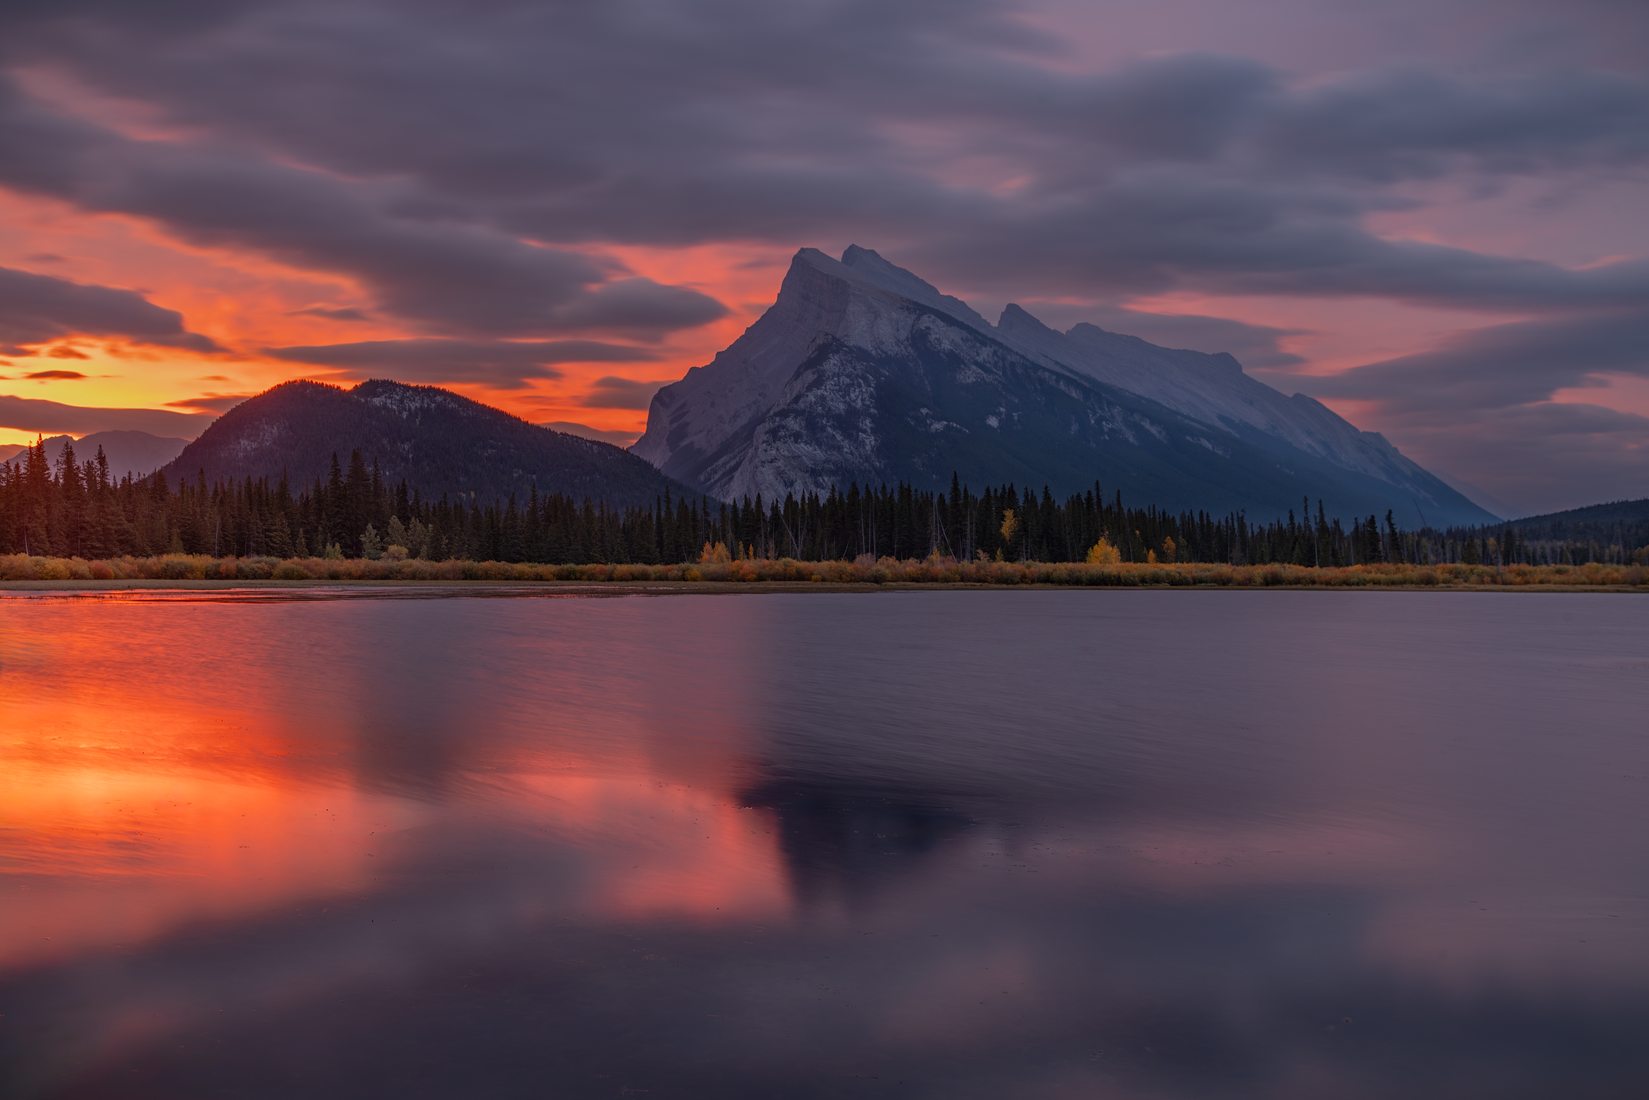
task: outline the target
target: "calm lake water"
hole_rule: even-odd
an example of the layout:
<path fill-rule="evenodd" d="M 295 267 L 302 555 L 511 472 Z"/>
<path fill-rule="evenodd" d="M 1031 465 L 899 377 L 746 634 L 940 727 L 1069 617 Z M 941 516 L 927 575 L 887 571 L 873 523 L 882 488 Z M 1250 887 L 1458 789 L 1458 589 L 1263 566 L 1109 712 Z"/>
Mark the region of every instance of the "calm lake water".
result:
<path fill-rule="evenodd" d="M 263 601 L 0 597 L 0 1096 L 35 1098 L 657 1097 L 1262 1098 L 1649 1097 L 1649 601 L 1635 596 L 1304 592 L 991 591 L 674 597 Z"/>

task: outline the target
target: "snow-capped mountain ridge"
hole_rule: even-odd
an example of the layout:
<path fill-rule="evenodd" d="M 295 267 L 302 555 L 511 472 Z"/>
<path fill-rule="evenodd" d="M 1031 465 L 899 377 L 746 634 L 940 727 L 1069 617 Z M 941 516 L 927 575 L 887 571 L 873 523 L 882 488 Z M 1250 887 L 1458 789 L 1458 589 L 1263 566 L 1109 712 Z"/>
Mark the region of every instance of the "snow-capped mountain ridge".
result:
<path fill-rule="evenodd" d="M 772 307 L 713 361 L 658 392 L 634 452 L 679 479 L 722 497 L 818 490 L 852 481 L 947 484 L 953 471 L 976 484 L 1009 480 L 1068 491 L 1102 485 L 1166 507 L 1280 514 L 1310 495 L 1345 516 L 1392 508 L 1408 522 L 1483 521 L 1488 514 L 1409 460 L 1376 433 L 1364 433 L 1305 395 L 1286 396 L 1246 374 L 1233 356 L 1167 348 L 1083 323 L 1059 333 L 1014 304 L 993 325 L 966 304 L 865 248 L 851 246 L 839 261 L 811 248 L 797 252 Z"/>

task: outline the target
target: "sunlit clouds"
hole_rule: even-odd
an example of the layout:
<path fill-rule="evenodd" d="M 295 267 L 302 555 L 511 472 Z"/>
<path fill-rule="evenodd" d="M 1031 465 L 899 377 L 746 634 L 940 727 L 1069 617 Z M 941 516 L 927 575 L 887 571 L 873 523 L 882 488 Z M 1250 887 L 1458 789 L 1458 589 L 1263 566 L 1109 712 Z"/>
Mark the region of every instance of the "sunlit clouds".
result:
<path fill-rule="evenodd" d="M 1268 0 L 1236 20 L 1209 0 L 1096 8 L 1053 0 L 766 5 L 729 0 L 690 10 L 643 0 L 566 10 L 501 0 L 471 11 L 360 0 L 271 4 L 176 1 L 156 6 L 15 5 L 0 18 L 0 397 L 101 409 L 213 410 L 295 375 L 347 382 L 378 376 L 447 385 L 540 423 L 572 424 L 622 443 L 641 429 L 650 390 L 707 361 L 762 312 L 796 247 L 872 246 L 992 315 L 1012 297 L 1054 325 L 1088 321 L 1170 345 L 1231 351 L 1268 383 L 1321 398 L 1430 466 L 1528 510 L 1643 493 L 1649 228 L 1641 217 L 1649 152 L 1649 20 L 1630 5 L 1402 1 L 1374 9 Z M 1512 469 L 1542 425 L 1567 439 L 1535 485 Z M 54 428 L 14 399 L 0 418 L 0 443 Z M 1500 350 L 1531 332 L 1542 338 L 1506 371 Z"/>

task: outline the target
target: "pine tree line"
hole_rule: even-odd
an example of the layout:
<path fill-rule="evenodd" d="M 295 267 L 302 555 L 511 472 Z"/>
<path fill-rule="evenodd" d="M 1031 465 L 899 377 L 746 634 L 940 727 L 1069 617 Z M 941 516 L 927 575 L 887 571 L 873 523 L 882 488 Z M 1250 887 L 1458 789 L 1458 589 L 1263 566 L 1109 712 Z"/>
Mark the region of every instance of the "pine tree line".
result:
<path fill-rule="evenodd" d="M 177 553 L 248 557 L 402 557 L 517 562 L 662 564 L 713 556 L 837 560 L 872 557 L 1063 562 L 1105 560 L 1340 566 L 1379 562 L 1417 564 L 1624 564 L 1649 559 L 1649 548 L 1629 541 L 1525 540 L 1514 527 L 1404 531 L 1389 513 L 1347 525 L 1306 501 L 1284 520 L 1252 525 L 1241 514 L 1174 513 L 1126 506 L 1119 493 L 1107 497 L 1100 485 L 1063 499 L 1009 485 L 975 491 L 953 479 L 948 493 L 900 485 L 731 502 L 663 496 L 650 507 L 622 509 L 535 492 L 527 500 L 423 499 L 403 483 L 391 487 L 356 451 L 343 466 L 334 455 L 328 478 L 295 490 L 285 481 L 249 480 L 208 486 L 203 478 L 173 486 L 161 475 L 113 480 L 103 451 L 83 463 L 68 444 L 54 466 L 38 442 L 14 463 L 0 467 L 0 552 L 92 559 Z"/>

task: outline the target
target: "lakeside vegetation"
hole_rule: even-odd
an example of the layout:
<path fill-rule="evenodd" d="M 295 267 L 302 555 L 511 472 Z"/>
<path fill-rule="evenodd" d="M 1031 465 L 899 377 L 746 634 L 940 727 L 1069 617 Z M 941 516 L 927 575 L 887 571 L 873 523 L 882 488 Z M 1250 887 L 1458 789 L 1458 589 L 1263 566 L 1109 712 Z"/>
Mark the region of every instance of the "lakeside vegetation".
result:
<path fill-rule="evenodd" d="M 765 584 L 1140 587 L 1523 588 L 1560 587 L 1649 589 L 1649 566 L 1604 564 L 1527 566 L 1369 564 L 1333 567 L 1269 564 L 961 561 L 936 555 L 925 559 L 861 558 L 851 560 L 733 559 L 722 546 L 703 548 L 699 561 L 670 564 L 545 564 L 458 560 L 235 557 L 172 554 L 95 560 L 19 555 L 0 556 L 0 582 L 172 582 L 187 583 L 342 582 L 664 584 Z"/>

